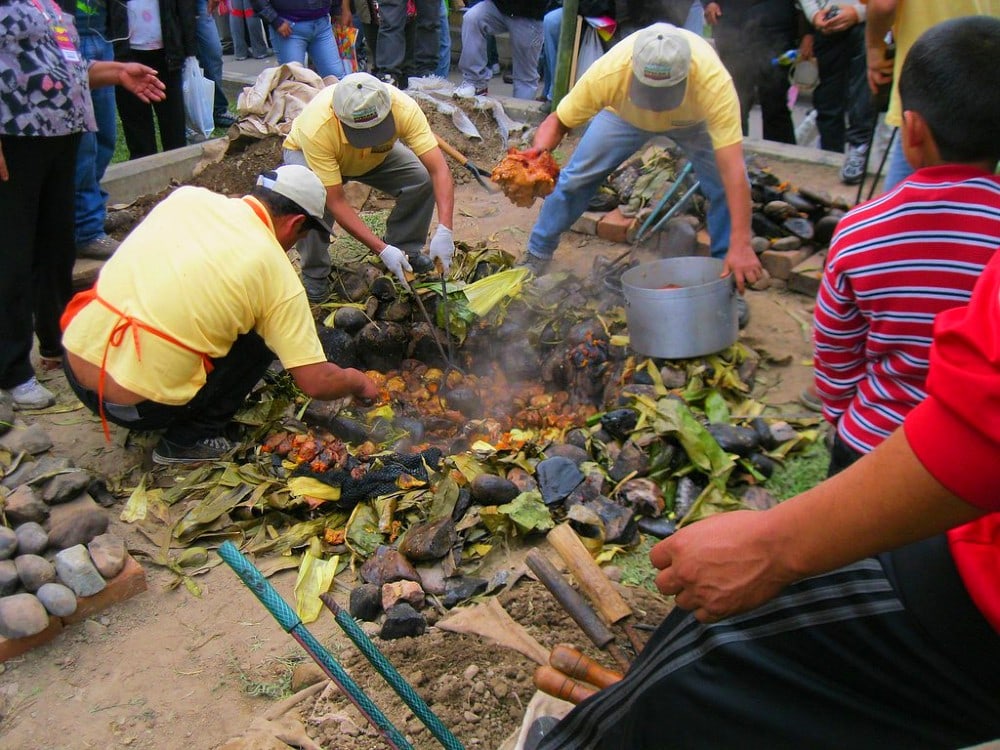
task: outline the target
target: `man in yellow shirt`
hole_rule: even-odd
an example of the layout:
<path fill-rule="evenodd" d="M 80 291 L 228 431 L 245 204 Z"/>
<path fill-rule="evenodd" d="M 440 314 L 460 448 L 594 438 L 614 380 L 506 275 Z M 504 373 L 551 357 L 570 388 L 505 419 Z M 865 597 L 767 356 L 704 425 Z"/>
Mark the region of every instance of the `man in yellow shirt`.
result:
<path fill-rule="evenodd" d="M 762 268 L 751 246 L 751 198 L 743 154 L 739 104 L 731 78 L 711 46 L 699 36 L 665 23 L 656 23 L 625 38 L 591 66 L 553 112 L 539 126 L 532 146 L 537 151 L 554 149 L 571 129 L 591 121 L 569 161 L 561 171 L 555 191 L 545 199 L 521 262 L 539 273 L 545 270 L 559 242 L 560 235 L 578 219 L 604 178 L 655 135 L 665 135 L 672 139 L 691 162 L 709 203 L 707 221 L 712 256 L 724 260 L 724 273 L 732 273 L 740 291 L 761 277 Z M 745 303 L 739 298 L 742 323 L 746 321 Z"/>
<path fill-rule="evenodd" d="M 63 317 L 64 368 L 68 382 L 84 404 L 107 421 L 136 430 L 167 430 L 152 453 L 157 464 L 217 459 L 236 447 L 224 436 L 225 428 L 276 356 L 305 395 L 322 400 L 352 395 L 367 401 L 378 396 L 374 383 L 358 369 L 343 369 L 327 361 L 302 286 L 285 252 L 310 229 L 331 230 L 322 218 L 326 193 L 318 178 L 303 166 L 287 165 L 261 175 L 251 195 L 234 200 L 197 187 L 181 187 L 154 208 L 103 267 L 94 288 L 74 297 Z"/>
<path fill-rule="evenodd" d="M 453 231 L 454 181 L 425 116 L 413 98 L 366 73 L 353 73 L 318 94 L 295 120 L 284 144 L 284 163 L 306 165 L 319 177 L 326 189 L 327 216 L 375 253 L 402 282 L 406 271 L 425 272 L 433 268 L 433 260 L 439 258 L 447 271 L 454 252 Z M 310 302 L 324 301 L 329 295 L 330 254 L 328 233 L 314 232 L 298 244 L 305 286 Z M 353 179 L 392 195 L 397 201 L 388 218 L 385 238 L 376 236 L 347 201 L 343 183 Z M 422 255 L 435 205 L 438 211 L 438 226 L 430 244 L 430 257 Z"/>

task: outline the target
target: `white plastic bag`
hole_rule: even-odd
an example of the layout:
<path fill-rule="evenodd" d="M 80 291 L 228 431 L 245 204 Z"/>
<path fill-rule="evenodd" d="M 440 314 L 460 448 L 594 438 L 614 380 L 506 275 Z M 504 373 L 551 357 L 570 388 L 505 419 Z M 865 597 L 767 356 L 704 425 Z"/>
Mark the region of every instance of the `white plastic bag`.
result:
<path fill-rule="evenodd" d="M 207 138 L 211 136 L 214 129 L 214 82 L 204 76 L 196 57 L 187 57 L 183 69 L 183 97 L 188 127 Z"/>
<path fill-rule="evenodd" d="M 604 54 L 604 49 L 597 32 L 594 27 L 587 23 L 582 34 L 578 56 L 576 74 L 576 80 L 579 80 L 590 66 Z"/>

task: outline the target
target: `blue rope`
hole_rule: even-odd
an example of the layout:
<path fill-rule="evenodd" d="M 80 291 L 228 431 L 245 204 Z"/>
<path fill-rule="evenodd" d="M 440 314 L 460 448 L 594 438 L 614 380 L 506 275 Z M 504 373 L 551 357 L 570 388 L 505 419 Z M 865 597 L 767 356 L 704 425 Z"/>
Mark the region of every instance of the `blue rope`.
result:
<path fill-rule="evenodd" d="M 282 598 L 251 562 L 244 557 L 232 542 L 226 540 L 217 552 L 272 615 L 285 631 L 291 634 L 368 720 L 384 737 L 391 746 L 400 750 L 413 750 L 407 741 L 343 668 L 306 628 L 294 611 Z"/>
<path fill-rule="evenodd" d="M 331 593 L 320 594 L 320 599 L 334 615 L 336 622 L 386 681 L 446 749 L 451 750 L 464 750 L 464 747 L 431 710 L 424 700 L 420 697 L 349 615 L 338 604 Z"/>

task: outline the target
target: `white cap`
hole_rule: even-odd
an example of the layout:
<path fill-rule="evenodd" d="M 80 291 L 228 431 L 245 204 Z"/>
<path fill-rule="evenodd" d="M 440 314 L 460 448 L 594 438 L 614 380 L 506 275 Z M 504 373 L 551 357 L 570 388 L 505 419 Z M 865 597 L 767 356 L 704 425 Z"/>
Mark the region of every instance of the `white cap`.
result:
<path fill-rule="evenodd" d="M 632 57 L 633 77 L 630 84 L 630 98 L 637 107 L 654 111 L 666 111 L 678 107 L 684 99 L 691 58 L 690 46 L 682 30 L 668 23 L 656 23 L 636 33 Z"/>
<path fill-rule="evenodd" d="M 396 128 L 392 112 L 392 97 L 389 85 L 366 73 L 360 72 L 347 75 L 335 85 L 332 101 L 333 110 L 344 129 L 348 142 L 358 148 L 368 148 L 388 143 L 396 135 Z"/>
<path fill-rule="evenodd" d="M 305 166 L 292 164 L 281 166 L 275 169 L 261 174 L 258 178 L 256 184 L 284 197 L 298 205 L 303 211 L 319 228 L 332 235 L 333 229 L 324 217 L 326 202 L 326 190 L 318 176 Z"/>

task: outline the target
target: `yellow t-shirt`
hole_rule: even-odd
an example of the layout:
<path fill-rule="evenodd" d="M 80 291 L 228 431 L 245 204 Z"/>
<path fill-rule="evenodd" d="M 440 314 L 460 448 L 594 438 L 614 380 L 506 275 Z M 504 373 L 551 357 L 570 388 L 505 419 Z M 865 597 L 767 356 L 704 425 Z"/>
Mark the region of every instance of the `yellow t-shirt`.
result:
<path fill-rule="evenodd" d="M 887 124 L 898 127 L 902 124 L 902 109 L 898 89 L 898 82 L 906 56 L 914 43 L 924 31 L 945 20 L 972 15 L 983 15 L 1000 17 L 1000 0 L 899 0 L 895 13 L 896 20 L 893 31 L 896 48 L 890 106 L 885 119 Z"/>
<path fill-rule="evenodd" d="M 225 356 L 238 335 L 256 330 L 287 369 L 326 361 L 303 287 L 275 235 L 270 221 L 264 222 L 246 200 L 227 198 L 200 187 L 181 187 L 164 200 L 136 227 L 102 269 L 97 282 L 97 294 L 120 311 L 212 358 Z M 120 345 L 107 348 L 106 372 L 123 387 L 155 402 L 178 406 L 189 402 L 205 382 L 206 373 L 199 356 L 148 331 L 138 330 L 138 352 L 131 328 Z M 63 335 L 64 348 L 99 367 L 118 317 L 98 301 L 92 301 L 77 314 Z"/>
<path fill-rule="evenodd" d="M 738 98 L 730 76 L 710 44 L 696 34 L 680 29 L 688 40 L 691 50 L 691 62 L 684 101 L 674 110 L 659 112 L 638 108 L 629 98 L 629 88 L 632 77 L 632 53 L 638 32 L 625 38 L 592 64 L 558 105 L 556 113 L 563 125 L 572 128 L 582 125 L 605 108 L 637 128 L 652 133 L 662 133 L 704 122 L 715 149 L 742 142 L 742 133 Z"/>
<path fill-rule="evenodd" d="M 361 176 L 380 165 L 397 140 L 401 140 L 415 155 L 420 156 L 436 147 L 437 143 L 426 117 L 416 102 L 403 92 L 391 88 L 392 114 L 396 124 L 396 137 L 388 143 L 372 148 L 359 149 L 348 143 L 341 124 L 333 112 L 332 99 L 337 83 L 324 89 L 313 98 L 294 121 L 284 144 L 285 148 L 302 151 L 309 167 L 327 187 L 340 184 L 347 178 Z"/>

